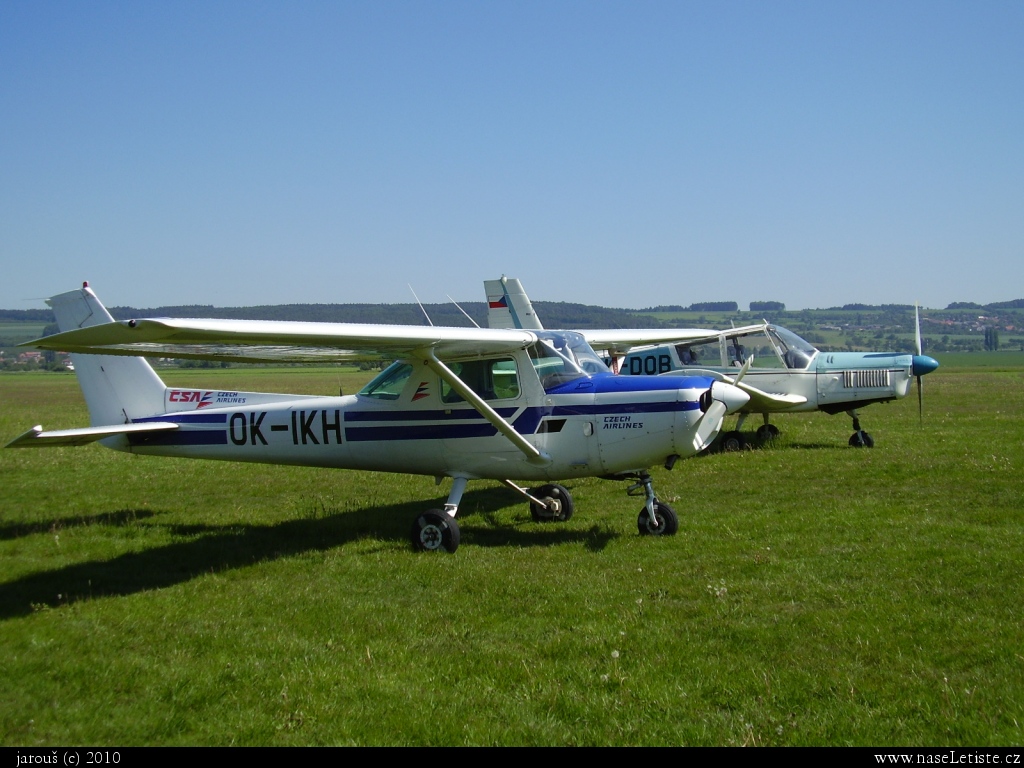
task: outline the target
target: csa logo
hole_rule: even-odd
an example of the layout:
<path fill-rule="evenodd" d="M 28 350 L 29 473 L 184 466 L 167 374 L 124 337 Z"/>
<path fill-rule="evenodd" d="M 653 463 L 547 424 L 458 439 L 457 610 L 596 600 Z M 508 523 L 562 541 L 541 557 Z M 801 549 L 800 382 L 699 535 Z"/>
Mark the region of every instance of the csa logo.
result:
<path fill-rule="evenodd" d="M 197 410 L 213 404 L 214 400 L 214 392 L 210 391 L 186 390 L 171 390 L 169 397 L 169 402 L 174 403 L 192 403 Z"/>

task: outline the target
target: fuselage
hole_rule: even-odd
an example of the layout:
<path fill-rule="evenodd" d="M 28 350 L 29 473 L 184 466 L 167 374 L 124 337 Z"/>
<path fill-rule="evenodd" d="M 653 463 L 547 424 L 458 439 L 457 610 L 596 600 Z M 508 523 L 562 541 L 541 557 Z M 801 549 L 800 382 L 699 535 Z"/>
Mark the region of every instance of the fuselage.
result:
<path fill-rule="evenodd" d="M 765 333 L 721 340 L 721 344 L 703 344 L 699 349 L 687 344 L 667 344 L 633 350 L 622 360 L 621 373 L 632 375 L 671 374 L 689 373 L 714 377 L 735 377 L 748 357 L 756 352 L 754 362 L 743 379 L 744 384 L 770 394 L 794 396 L 803 402 L 772 402 L 754 397 L 740 410 L 745 413 L 792 412 L 820 410 L 831 413 L 846 411 L 872 403 L 893 400 L 907 395 L 912 378 L 935 370 L 939 364 L 929 356 L 895 353 L 821 352 L 792 332 L 775 326 L 767 326 Z"/>
<path fill-rule="evenodd" d="M 701 416 L 700 397 L 712 387 L 713 379 L 702 376 L 619 377 L 608 373 L 579 376 L 563 383 L 556 378 L 544 381 L 534 373 L 536 362 L 523 353 L 498 359 L 465 361 L 460 376 L 473 384 L 490 407 L 548 458 L 544 461 L 529 458 L 419 360 L 406 360 L 392 365 L 356 396 L 322 397 L 167 388 L 164 412 L 132 421 L 177 423 L 178 430 L 113 438 L 104 441 L 109 447 L 147 454 L 438 475 L 502 479 L 553 480 L 638 470 L 677 456 L 691 456 L 701 448 L 693 443 Z M 732 411 L 747 397 L 734 388 L 716 383 L 716 395 L 728 390 Z"/>

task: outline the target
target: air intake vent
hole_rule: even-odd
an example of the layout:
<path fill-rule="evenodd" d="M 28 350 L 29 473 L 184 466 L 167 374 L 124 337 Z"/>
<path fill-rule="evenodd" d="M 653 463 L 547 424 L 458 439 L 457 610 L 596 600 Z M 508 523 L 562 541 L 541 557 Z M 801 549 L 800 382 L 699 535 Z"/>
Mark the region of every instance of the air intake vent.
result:
<path fill-rule="evenodd" d="M 890 371 L 886 369 L 876 369 L 874 370 L 866 370 L 844 371 L 844 387 L 857 389 L 886 387 L 890 387 Z"/>

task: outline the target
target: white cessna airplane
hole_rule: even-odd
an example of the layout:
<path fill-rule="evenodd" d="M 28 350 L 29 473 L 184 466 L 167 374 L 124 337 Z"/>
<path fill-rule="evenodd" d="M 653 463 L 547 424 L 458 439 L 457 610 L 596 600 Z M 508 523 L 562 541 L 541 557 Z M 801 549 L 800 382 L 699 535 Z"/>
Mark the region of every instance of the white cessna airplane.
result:
<path fill-rule="evenodd" d="M 143 319 L 115 322 L 86 283 L 83 288 L 50 298 L 61 333 L 26 344 L 71 353 L 93 426 L 48 432 L 37 426 L 12 441 L 7 447 L 78 445 L 96 441 L 116 450 L 142 454 L 397 472 L 453 478 L 445 508 L 426 511 L 415 519 L 411 538 L 415 549 L 456 551 L 461 536 L 454 516 L 469 480 L 496 479 L 528 500 L 535 520 L 568 520 L 574 509 L 568 490 L 552 481 L 591 476 L 635 480 L 628 493 L 646 497 L 637 521 L 640 534 L 671 535 L 679 527 L 675 512 L 655 496 L 647 468 L 697 454 L 714 440 L 727 413 L 736 412 L 749 398 L 740 388 L 702 376 L 613 376 L 579 334 L 568 332 L 204 319 Z M 397 360 L 355 395 L 331 397 L 168 388 L 142 356 L 249 362 L 369 360 Z M 543 483 L 530 492 L 513 481 Z"/>

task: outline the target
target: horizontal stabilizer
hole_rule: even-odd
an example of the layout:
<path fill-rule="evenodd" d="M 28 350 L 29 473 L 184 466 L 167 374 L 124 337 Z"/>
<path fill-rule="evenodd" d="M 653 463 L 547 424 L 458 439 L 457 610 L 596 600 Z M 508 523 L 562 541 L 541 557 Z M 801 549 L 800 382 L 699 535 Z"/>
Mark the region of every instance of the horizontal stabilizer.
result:
<path fill-rule="evenodd" d="M 165 422 L 114 425 L 63 430 L 45 431 L 38 425 L 11 441 L 4 447 L 30 447 L 75 446 L 87 444 L 108 437 L 125 434 L 158 432 L 177 429 L 179 425 L 175 423 Z"/>
<path fill-rule="evenodd" d="M 791 394 L 770 393 L 747 384 L 744 382 L 740 382 L 736 385 L 750 396 L 750 401 L 753 411 L 757 406 L 766 407 L 770 406 L 777 408 L 788 406 L 800 405 L 807 402 L 807 398 L 801 395 Z"/>

